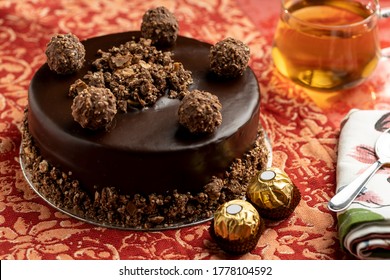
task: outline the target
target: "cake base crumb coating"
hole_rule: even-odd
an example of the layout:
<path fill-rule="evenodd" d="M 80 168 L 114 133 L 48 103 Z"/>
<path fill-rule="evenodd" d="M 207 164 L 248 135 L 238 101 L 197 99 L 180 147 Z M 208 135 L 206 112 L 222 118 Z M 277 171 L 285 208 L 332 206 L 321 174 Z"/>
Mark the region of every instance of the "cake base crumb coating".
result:
<path fill-rule="evenodd" d="M 245 195 L 247 185 L 256 172 L 267 166 L 270 152 L 267 146 L 263 129 L 260 127 L 257 139 L 252 149 L 245 153 L 242 158 L 238 158 L 234 160 L 222 178 L 215 177 L 197 193 L 180 193 L 175 190 L 167 192 L 143 194 L 119 194 L 114 186 L 107 186 L 95 190 L 95 194 L 88 192 L 70 172 L 64 172 L 52 165 L 41 156 L 28 129 L 27 108 L 25 118 L 21 127 L 22 135 L 21 152 L 20 154 L 25 173 L 29 174 L 29 180 L 39 194 L 59 209 L 73 213 L 80 218 L 94 223 L 111 227 L 122 227 L 126 229 L 137 229 L 144 230 L 169 228 L 181 224 L 189 224 L 210 218 L 219 205 L 233 199 L 242 199 Z M 162 191 L 165 186 L 161 186 Z"/>

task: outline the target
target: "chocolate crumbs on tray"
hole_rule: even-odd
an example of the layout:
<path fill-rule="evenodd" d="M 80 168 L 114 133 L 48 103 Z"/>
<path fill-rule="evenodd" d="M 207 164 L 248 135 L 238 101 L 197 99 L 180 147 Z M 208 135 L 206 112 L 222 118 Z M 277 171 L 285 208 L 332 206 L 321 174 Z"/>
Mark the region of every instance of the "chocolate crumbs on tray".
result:
<path fill-rule="evenodd" d="M 175 191 L 169 193 L 155 194 L 137 194 L 133 196 L 119 194 L 113 186 L 108 186 L 96 191 L 92 196 L 87 194 L 77 180 L 73 178 L 71 171 L 60 170 L 43 159 L 28 130 L 27 113 L 26 108 L 26 115 L 21 129 L 22 133 L 21 159 L 34 187 L 40 194 L 57 207 L 74 214 L 81 218 L 103 225 L 137 229 L 161 229 L 184 222 L 190 223 L 210 218 L 219 205 L 229 200 L 242 198 L 245 194 L 248 183 L 255 173 L 267 165 L 268 151 L 264 143 L 264 136 L 261 128 L 259 131 L 259 136 L 253 148 L 240 159 L 236 159 L 222 178 L 213 177 L 200 193 L 179 193 Z"/>

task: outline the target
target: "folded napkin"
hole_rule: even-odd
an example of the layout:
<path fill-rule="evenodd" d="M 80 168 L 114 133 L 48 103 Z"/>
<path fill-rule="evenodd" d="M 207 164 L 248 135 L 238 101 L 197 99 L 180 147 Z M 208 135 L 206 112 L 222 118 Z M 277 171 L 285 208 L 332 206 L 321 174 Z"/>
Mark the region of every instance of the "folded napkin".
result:
<path fill-rule="evenodd" d="M 390 258 L 390 167 L 383 166 L 372 178 L 363 190 L 347 210 L 338 213 L 338 229 L 341 245 L 352 254 L 360 259 L 383 259 Z M 377 110 L 352 110 L 346 117 L 342 124 L 338 150 L 337 171 L 337 190 L 351 182 L 357 176 L 364 171 L 377 160 L 375 152 L 375 144 L 377 139 L 383 131 L 390 127 L 390 112 Z"/>

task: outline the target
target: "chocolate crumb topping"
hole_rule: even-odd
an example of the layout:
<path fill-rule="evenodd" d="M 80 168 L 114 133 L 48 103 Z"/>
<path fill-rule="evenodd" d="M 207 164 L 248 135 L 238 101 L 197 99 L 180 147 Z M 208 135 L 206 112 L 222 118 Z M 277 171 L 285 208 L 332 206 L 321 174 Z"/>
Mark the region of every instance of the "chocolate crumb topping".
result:
<path fill-rule="evenodd" d="M 76 97 L 79 93 L 88 88 L 88 85 L 83 81 L 81 79 L 77 79 L 70 87 L 69 92 L 69 96 L 74 97 Z"/>
<path fill-rule="evenodd" d="M 79 91 L 83 89 L 85 85 L 110 89 L 116 98 L 117 106 L 117 110 L 121 112 L 126 112 L 130 107 L 137 108 L 149 107 L 155 104 L 158 98 L 166 94 L 171 98 L 182 98 L 188 90 L 188 86 L 193 82 L 192 76 L 190 71 L 184 69 L 182 63 L 173 61 L 171 52 L 162 52 L 151 45 L 151 40 L 141 38 L 138 42 L 134 41 L 130 41 L 117 47 L 113 47 L 106 52 L 101 50 L 98 51 L 98 58 L 92 63 L 97 71 L 90 71 L 84 76 L 82 80 L 77 80 L 70 88 L 70 96 L 76 96 Z"/>
<path fill-rule="evenodd" d="M 173 13 L 172 13 L 165 7 L 161 6 L 153 9 L 149 9 L 144 15 L 141 25 L 141 33 L 143 38 L 151 39 L 153 44 L 163 47 L 168 47 L 173 45 L 176 41 L 178 33 L 179 27 L 178 23 Z"/>
<path fill-rule="evenodd" d="M 85 61 L 85 50 L 84 46 L 75 35 L 68 33 L 70 34 L 58 34 L 52 37 L 47 46 L 46 50 L 47 62 L 50 69 L 60 74 L 68 74 L 73 73 L 79 70 L 83 65 Z"/>
<path fill-rule="evenodd" d="M 88 128 L 94 130 L 102 128 L 106 128 L 111 122 L 117 112 L 116 105 L 116 99 L 109 89 L 96 87 L 92 86 L 88 86 L 88 87 L 84 89 L 74 98 L 73 103 L 71 107 L 72 111 L 72 115 L 77 122 L 84 128 Z"/>
<path fill-rule="evenodd" d="M 250 50 L 248 46 L 242 42 L 233 38 L 229 37 L 213 45 L 210 50 L 209 58 L 210 62 L 210 67 L 213 72 L 222 77 L 229 78 L 234 78 L 242 75 L 247 67 L 249 61 L 250 55 Z"/>
<path fill-rule="evenodd" d="M 219 178 L 214 176 L 208 184 L 204 186 L 204 191 L 208 198 L 212 201 L 218 201 L 221 196 L 222 190 L 223 186 L 224 188 L 223 180 Z"/>
<path fill-rule="evenodd" d="M 183 99 L 179 107 L 178 113 L 179 119 L 179 123 L 188 129 L 192 133 L 197 134 L 208 133 L 212 133 L 222 122 L 222 117 L 221 112 L 222 106 L 219 101 L 217 96 L 205 91 L 195 90 L 186 95 Z"/>

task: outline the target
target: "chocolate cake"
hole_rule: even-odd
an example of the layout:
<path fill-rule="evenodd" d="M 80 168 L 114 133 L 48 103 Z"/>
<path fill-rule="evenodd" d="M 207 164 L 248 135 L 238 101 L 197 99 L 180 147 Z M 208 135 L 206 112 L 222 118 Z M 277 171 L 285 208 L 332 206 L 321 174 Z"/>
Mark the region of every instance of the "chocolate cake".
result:
<path fill-rule="evenodd" d="M 257 170 L 266 166 L 268 153 L 259 119 L 260 107 L 260 89 L 253 71 L 248 67 L 241 76 L 231 79 L 221 78 L 210 71 L 209 54 L 211 45 L 194 39 L 178 36 L 175 44 L 164 51 L 171 51 L 175 61 L 182 63 L 184 68 L 191 72 L 193 82 L 188 89 L 206 91 L 218 97 L 221 106 L 222 123 L 211 134 L 193 134 L 181 126 L 178 120 L 179 99 L 162 95 L 153 105 L 146 107 L 134 107 L 115 114 L 110 125 L 105 129 L 92 130 L 84 128 L 74 120 L 71 110 L 73 99 L 69 94 L 70 87 L 90 71 L 94 71 L 93 63 L 99 50 L 107 51 L 114 46 L 118 46 L 131 40 L 140 41 L 140 32 L 135 31 L 108 35 L 89 39 L 82 42 L 86 51 L 84 66 L 76 73 L 65 75 L 56 74 L 45 64 L 38 70 L 31 81 L 23 130 L 21 157 L 23 165 L 39 193 L 61 209 L 67 209 L 85 219 L 103 224 L 135 228 L 148 228 L 165 227 L 179 223 L 187 223 L 208 218 L 220 204 L 231 199 L 240 198 L 245 194 L 247 184 Z"/>

